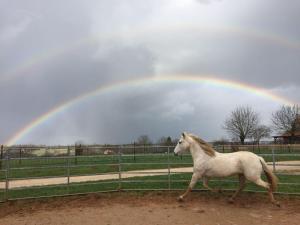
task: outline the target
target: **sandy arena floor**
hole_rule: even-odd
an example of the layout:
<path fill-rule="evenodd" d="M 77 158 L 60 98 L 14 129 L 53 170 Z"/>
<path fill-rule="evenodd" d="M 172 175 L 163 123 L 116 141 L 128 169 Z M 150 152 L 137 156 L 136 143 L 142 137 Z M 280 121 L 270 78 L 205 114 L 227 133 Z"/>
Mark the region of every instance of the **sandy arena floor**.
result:
<path fill-rule="evenodd" d="M 300 217 L 300 197 L 276 196 L 281 203 L 281 209 L 270 204 L 266 195 L 262 194 L 257 194 L 243 193 L 237 201 L 233 204 L 226 203 L 229 193 L 216 194 L 216 193 L 197 192 L 193 193 L 182 203 L 176 202 L 176 196 L 180 193 L 170 192 L 157 192 L 139 193 L 127 192 L 125 193 L 117 193 L 95 194 L 91 195 L 43 199 L 44 200 L 29 200 L 3 203 L 0 207 L 0 225 L 55 225 L 60 224 L 69 225 L 77 225 L 81 224 L 90 225 L 165 225 L 252 225 L 299 225 Z"/>

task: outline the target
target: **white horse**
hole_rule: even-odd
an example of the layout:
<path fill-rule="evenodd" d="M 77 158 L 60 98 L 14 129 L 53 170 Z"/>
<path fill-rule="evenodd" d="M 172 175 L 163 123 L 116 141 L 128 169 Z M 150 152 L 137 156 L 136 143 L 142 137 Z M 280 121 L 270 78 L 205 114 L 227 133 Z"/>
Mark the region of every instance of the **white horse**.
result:
<path fill-rule="evenodd" d="M 212 191 L 216 191 L 211 188 L 208 185 L 209 178 L 214 177 L 225 177 L 233 175 L 238 175 L 239 179 L 239 187 L 237 190 L 229 200 L 230 202 L 234 202 L 235 198 L 242 190 L 245 186 L 246 179 L 253 182 L 259 186 L 261 186 L 267 189 L 271 202 L 276 205 L 280 206 L 278 202 L 274 198 L 273 193 L 276 189 L 277 185 L 277 178 L 267 166 L 267 165 L 263 158 L 258 156 L 253 153 L 245 151 L 230 153 L 221 153 L 217 152 L 209 145 L 204 141 L 195 135 L 184 132 L 173 152 L 176 154 L 189 150 L 192 156 L 194 165 L 192 179 L 185 193 L 179 197 L 179 200 L 183 200 L 186 196 L 194 187 L 198 179 L 203 178 L 203 186 Z M 261 179 L 261 173 L 264 172 L 267 178 L 268 183 Z"/>

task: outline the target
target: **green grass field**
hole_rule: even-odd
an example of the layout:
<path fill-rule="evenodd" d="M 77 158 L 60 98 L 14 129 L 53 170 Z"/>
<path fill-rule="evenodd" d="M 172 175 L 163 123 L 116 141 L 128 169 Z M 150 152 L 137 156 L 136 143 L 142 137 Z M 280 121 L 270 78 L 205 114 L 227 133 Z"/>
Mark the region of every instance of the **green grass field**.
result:
<path fill-rule="evenodd" d="M 43 196 L 50 196 L 74 194 L 83 193 L 98 192 L 118 190 L 120 183 L 116 180 L 110 180 L 106 181 L 77 183 L 70 184 L 69 187 L 67 185 L 53 186 L 47 186 L 22 189 L 14 189 L 9 191 L 8 196 L 9 199 L 38 197 Z M 157 190 L 164 189 L 168 190 L 169 186 L 168 181 L 168 176 L 154 176 L 150 177 L 139 177 L 123 179 L 121 183 L 121 189 L 126 190 L 146 190 L 150 189 Z M 290 185 L 289 183 L 299 183 L 299 176 L 291 175 L 278 175 L 280 182 L 278 188 L 278 192 L 285 193 L 296 193 L 300 194 L 300 185 Z M 186 189 L 192 174 L 175 174 L 170 177 L 171 181 L 170 186 L 170 190 Z M 229 190 L 236 189 L 238 185 L 237 180 L 234 176 L 229 178 L 219 179 L 214 179 L 209 183 L 211 187 L 218 188 L 225 190 Z M 244 190 L 249 191 L 265 191 L 264 189 L 249 182 Z M 195 189 L 203 189 L 201 179 L 196 185 Z M 0 195 L 2 201 L 4 197 L 4 191 Z"/>
<path fill-rule="evenodd" d="M 192 160 L 190 155 L 177 156 L 164 154 L 140 154 L 135 156 L 131 155 L 122 155 L 120 159 L 118 155 L 109 155 L 81 156 L 76 158 L 56 157 L 52 157 L 48 158 L 44 157 L 29 158 L 18 160 L 20 159 L 10 159 L 9 164 L 9 178 L 13 179 L 20 178 L 48 177 L 72 175 L 78 175 L 95 174 L 113 172 L 118 172 L 119 168 L 119 159 L 122 165 L 120 170 L 124 171 L 150 169 L 159 169 L 168 168 L 168 162 L 170 162 L 170 167 L 174 168 L 177 167 L 181 167 L 192 166 Z M 275 161 L 283 161 L 300 160 L 300 154 L 296 156 L 292 153 L 288 154 L 285 152 L 275 156 Z M 3 169 L 0 173 L 0 180 L 5 179 L 5 173 L 6 163 L 5 161 L 1 164 Z M 263 155 L 266 161 L 272 161 L 272 155 Z"/>
<path fill-rule="evenodd" d="M 72 158 L 68 159 L 63 157 L 59 158 L 45 158 L 25 159 L 21 160 L 15 159 L 11 159 L 9 163 L 9 177 L 13 179 L 18 178 L 43 177 L 64 176 L 68 174 L 73 175 L 81 175 L 102 173 L 115 172 L 119 171 L 119 155 L 102 156 L 81 156 L 76 158 L 78 159 Z M 190 155 L 185 155 L 181 157 L 170 155 L 169 160 L 166 154 L 153 154 L 149 155 L 136 155 L 135 158 L 130 155 L 122 155 L 121 160 L 121 170 L 124 171 L 135 170 L 168 168 L 168 162 L 170 162 L 172 167 L 183 167 L 192 165 L 192 160 Z M 0 175 L 0 179 L 5 179 L 5 171 L 2 171 Z M 3 168 L 6 168 L 5 162 L 3 162 Z"/>

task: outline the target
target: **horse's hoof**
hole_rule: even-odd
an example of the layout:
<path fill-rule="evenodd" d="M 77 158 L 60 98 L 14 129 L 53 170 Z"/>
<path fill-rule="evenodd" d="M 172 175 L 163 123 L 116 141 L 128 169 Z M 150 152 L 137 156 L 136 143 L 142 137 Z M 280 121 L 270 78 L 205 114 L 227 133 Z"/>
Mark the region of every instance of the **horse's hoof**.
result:
<path fill-rule="evenodd" d="M 212 192 L 215 193 L 222 193 L 223 192 L 222 189 L 218 188 L 217 189 L 213 189 Z"/>
<path fill-rule="evenodd" d="M 177 199 L 178 202 L 183 202 L 183 197 L 181 196 L 180 195 Z"/>
<path fill-rule="evenodd" d="M 220 188 L 218 188 L 217 191 L 217 193 L 223 193 L 223 190 Z"/>
<path fill-rule="evenodd" d="M 274 204 L 278 207 L 280 208 L 281 207 L 280 203 L 276 201 L 277 202 L 272 203 Z"/>
<path fill-rule="evenodd" d="M 228 203 L 233 204 L 234 203 L 234 199 L 230 198 L 229 200 L 228 198 Z"/>

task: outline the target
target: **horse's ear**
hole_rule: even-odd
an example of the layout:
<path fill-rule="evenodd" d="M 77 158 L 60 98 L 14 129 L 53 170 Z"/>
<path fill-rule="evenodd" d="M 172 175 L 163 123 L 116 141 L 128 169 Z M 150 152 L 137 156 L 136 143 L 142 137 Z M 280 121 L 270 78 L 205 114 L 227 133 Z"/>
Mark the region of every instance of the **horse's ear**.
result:
<path fill-rule="evenodd" d="M 186 137 L 186 133 L 184 131 L 182 134 L 183 139 L 184 138 Z"/>

